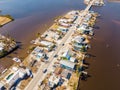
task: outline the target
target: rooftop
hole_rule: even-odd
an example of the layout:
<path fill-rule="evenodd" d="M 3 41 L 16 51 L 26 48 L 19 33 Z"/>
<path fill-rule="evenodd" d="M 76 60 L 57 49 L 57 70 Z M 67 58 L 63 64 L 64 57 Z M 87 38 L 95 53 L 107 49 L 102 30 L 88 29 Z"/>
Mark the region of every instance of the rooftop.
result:
<path fill-rule="evenodd" d="M 76 64 L 68 60 L 61 60 L 60 63 L 61 64 L 63 65 L 71 68 L 74 69 L 75 65 Z"/>

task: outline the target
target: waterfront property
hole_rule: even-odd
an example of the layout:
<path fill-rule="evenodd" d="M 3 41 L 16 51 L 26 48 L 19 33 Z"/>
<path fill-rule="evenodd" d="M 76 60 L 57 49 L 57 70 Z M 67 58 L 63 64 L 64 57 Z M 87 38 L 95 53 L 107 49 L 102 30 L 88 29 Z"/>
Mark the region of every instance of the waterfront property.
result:
<path fill-rule="evenodd" d="M 66 59 L 66 60 L 70 59 L 71 55 L 71 51 L 69 49 L 65 49 L 67 50 L 64 50 L 61 56 L 62 59 Z"/>
<path fill-rule="evenodd" d="M 96 6 L 100 6 L 104 5 L 104 1 L 102 0 L 97 0 L 92 4 Z M 84 3 L 88 5 L 92 0 L 84 0 Z"/>
<path fill-rule="evenodd" d="M 34 44 L 39 45 L 45 48 L 44 49 L 44 50 L 49 51 L 50 51 L 55 47 L 55 43 L 53 42 L 48 41 L 44 40 L 42 40 L 39 38 L 36 39 Z"/>
<path fill-rule="evenodd" d="M 48 83 L 49 87 L 53 88 L 56 84 L 57 86 L 60 81 L 60 76 L 58 76 L 54 74 L 52 74 L 49 78 Z"/>
<path fill-rule="evenodd" d="M 56 41 L 62 38 L 62 34 L 59 33 L 51 30 L 47 30 L 49 31 L 46 31 L 46 33 L 44 33 L 41 37 L 45 38 L 47 40 L 53 42 L 51 41 Z"/>
<path fill-rule="evenodd" d="M 46 53 L 44 52 L 44 48 L 38 46 L 31 52 L 30 57 L 33 61 L 34 60 L 40 61 L 40 60 L 45 58 L 46 57 Z"/>
<path fill-rule="evenodd" d="M 66 24 L 70 24 L 72 26 L 58 25 L 56 23 L 54 28 L 50 27 L 43 35 L 39 35 L 39 37 L 38 38 L 34 40 L 35 47 L 28 57 L 27 60 L 29 64 L 30 61 L 30 65 L 29 65 L 32 69 L 33 70 L 35 68 L 35 74 L 34 72 L 35 77 L 31 80 L 30 84 L 24 89 L 27 90 L 30 88 L 34 89 L 38 88 L 37 85 L 40 79 L 40 88 L 42 88 L 42 90 L 46 88 L 49 90 L 48 88 L 55 89 L 59 87 L 65 86 L 66 87 L 70 85 L 68 83 L 71 78 L 73 74 L 73 73 L 79 76 L 79 67 L 81 67 L 83 63 L 82 61 L 84 58 L 82 54 L 81 49 L 81 48 L 85 47 L 83 46 L 88 44 L 84 41 L 86 41 L 86 38 L 82 35 L 80 34 L 86 34 L 84 33 L 77 33 L 76 36 L 74 35 L 79 28 L 84 30 L 88 29 L 89 25 L 89 22 L 93 16 L 87 12 L 86 16 L 83 17 L 83 19 L 81 19 L 82 17 L 81 16 L 82 12 L 76 11 L 72 11 L 67 14 L 64 19 L 58 20 L 59 23 L 62 22 Z M 23 79 L 27 72 L 23 70 L 23 72 L 20 70 L 16 70 L 16 72 L 12 72 L 6 77 L 7 83 L 8 85 L 11 81 L 12 83 L 8 86 L 13 86 L 19 79 Z M 60 43 L 58 40 L 60 35 L 63 35 Z M 40 62 L 44 60 L 48 60 L 48 62 Z M 78 21 L 83 20 L 82 24 Z M 33 67 L 34 63 L 37 67 Z M 77 78 L 76 81 L 77 83 L 78 77 L 73 77 L 76 78 Z M 60 69 L 56 70 L 59 66 Z M 35 81 L 37 83 L 32 83 Z M 69 20 L 67 17 L 70 17 Z M 75 50 L 79 50 L 79 52 L 77 51 Z M 21 75 L 23 76 L 19 76 L 19 74 Z M 35 64 L 36 63 L 37 61 L 37 64 Z M 42 69 L 42 73 L 41 71 Z M 41 74 L 41 78 L 40 76 Z M 71 88 L 70 90 L 72 90 Z M 70 19 L 71 18 L 73 19 Z M 67 20 L 69 21 L 66 21 Z M 82 25 L 84 26 L 81 26 Z M 37 72 L 39 73 L 36 73 Z M 76 85 L 75 86 L 76 88 Z"/>
<path fill-rule="evenodd" d="M 30 70 L 28 68 L 24 68 L 20 67 L 22 68 L 13 67 L 11 70 L 11 72 L 4 78 L 3 82 L 4 82 L 6 87 L 10 89 L 14 87 L 15 89 L 16 87 L 21 80 L 25 78 L 27 77 L 25 76 L 29 77 L 30 75 Z"/>
<path fill-rule="evenodd" d="M 67 60 L 61 60 L 60 63 L 61 67 L 69 70 L 75 70 L 75 63 L 72 62 Z"/>
<path fill-rule="evenodd" d="M 62 34 L 66 34 L 69 29 L 61 26 L 60 25 L 57 29 L 58 31 L 64 33 Z"/>
<path fill-rule="evenodd" d="M 62 69 L 61 76 L 69 80 L 72 74 L 72 71 L 68 70 L 69 69 L 64 69 L 63 71 Z"/>

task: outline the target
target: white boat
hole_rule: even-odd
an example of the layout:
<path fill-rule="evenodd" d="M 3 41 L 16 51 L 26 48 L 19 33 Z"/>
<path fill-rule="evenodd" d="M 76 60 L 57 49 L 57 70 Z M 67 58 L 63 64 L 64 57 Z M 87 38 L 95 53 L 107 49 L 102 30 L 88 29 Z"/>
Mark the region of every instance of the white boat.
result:
<path fill-rule="evenodd" d="M 16 57 L 15 56 L 12 60 L 16 62 L 20 62 L 22 61 L 18 58 Z"/>

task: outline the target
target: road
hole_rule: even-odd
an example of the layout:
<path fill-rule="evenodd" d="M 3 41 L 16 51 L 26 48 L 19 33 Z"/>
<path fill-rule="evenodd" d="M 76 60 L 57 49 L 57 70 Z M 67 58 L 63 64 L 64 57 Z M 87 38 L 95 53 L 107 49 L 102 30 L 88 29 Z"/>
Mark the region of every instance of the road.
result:
<path fill-rule="evenodd" d="M 47 63 L 41 66 L 38 70 L 38 71 L 34 77 L 26 87 L 25 90 L 36 90 L 34 89 L 38 86 L 39 80 L 43 80 L 47 74 L 49 72 L 43 73 L 43 71 L 42 73 L 43 69 L 47 68 L 46 69 L 50 68 L 51 64 L 52 64 L 54 59 L 54 55 L 58 54 L 59 51 L 63 48 L 62 44 L 66 44 L 65 43 L 70 36 L 74 33 L 74 30 L 76 30 L 76 25 L 75 25 L 71 26 L 71 27 L 67 33 L 63 38 L 62 43 L 58 45 L 56 51 L 54 51 L 54 52 L 50 58 L 49 59 L 49 63 Z M 90 1 L 92 2 L 86 7 L 84 11 L 81 15 L 82 16 L 79 16 L 77 20 L 76 19 L 75 23 L 80 24 L 82 24 L 82 19 L 83 21 L 84 17 L 87 13 L 94 2 L 96 0 L 92 0 L 94 1 Z"/>
<path fill-rule="evenodd" d="M 49 63 L 47 63 L 44 65 L 41 66 L 43 67 L 40 67 L 36 75 L 35 76 L 30 82 L 25 89 L 26 90 L 34 90 L 35 86 L 36 88 L 36 83 L 40 82 L 39 81 L 39 80 L 43 80 L 43 77 L 44 79 L 47 74 L 47 72 L 45 73 L 42 72 L 45 67 L 47 69 L 51 64 L 54 59 L 54 55 L 56 55 L 60 50 L 60 48 L 61 50 L 63 46 L 61 45 L 65 43 L 69 36 L 71 36 L 74 31 L 75 29 L 76 31 L 76 26 L 74 26 L 70 28 L 68 32 L 63 38 L 62 43 L 58 45 L 56 50 L 55 51 L 49 59 L 49 61 L 48 59 Z"/>

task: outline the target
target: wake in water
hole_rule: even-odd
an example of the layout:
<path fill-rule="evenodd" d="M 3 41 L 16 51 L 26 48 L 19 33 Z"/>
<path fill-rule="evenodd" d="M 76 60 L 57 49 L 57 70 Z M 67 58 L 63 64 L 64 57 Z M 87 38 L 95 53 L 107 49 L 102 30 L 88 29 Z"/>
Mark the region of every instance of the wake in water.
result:
<path fill-rule="evenodd" d="M 116 20 L 112 20 L 115 24 L 120 25 L 120 21 Z"/>

